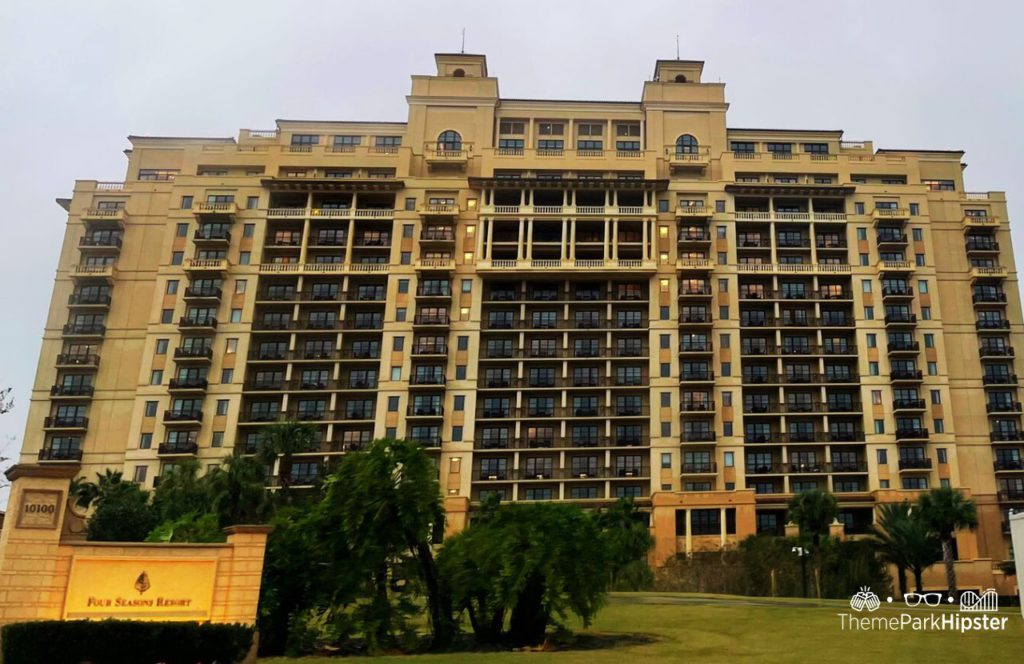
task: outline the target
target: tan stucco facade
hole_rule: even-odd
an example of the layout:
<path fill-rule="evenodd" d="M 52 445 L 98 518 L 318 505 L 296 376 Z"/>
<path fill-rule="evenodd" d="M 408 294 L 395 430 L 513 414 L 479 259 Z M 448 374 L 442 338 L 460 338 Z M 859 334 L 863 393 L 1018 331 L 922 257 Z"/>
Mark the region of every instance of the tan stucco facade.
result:
<path fill-rule="evenodd" d="M 960 540 L 960 551 L 997 562 L 1010 556 L 1005 514 L 1024 500 L 1016 347 L 1021 347 L 1021 311 L 1004 194 L 964 191 L 961 151 L 877 150 L 870 141 L 846 141 L 841 131 L 730 128 L 723 84 L 701 81 L 703 62 L 659 61 L 638 102 L 503 99 L 482 55 L 439 55 L 436 75 L 414 75 L 405 123 L 280 121 L 272 131 L 242 130 L 237 138 L 132 137 L 124 183 L 76 182 L 41 355 L 21 461 L 80 464 L 85 475 L 113 466 L 148 486 L 176 458 L 195 455 L 205 467 L 258 446 L 260 428 L 284 415 L 317 422 L 324 442 L 298 468 L 296 480 L 313 483 L 343 453 L 384 435 L 417 438 L 434 453 L 455 529 L 487 491 L 511 500 L 569 500 L 596 505 L 627 495 L 650 507 L 662 557 L 760 532 L 783 532 L 786 502 L 797 491 L 817 486 L 837 494 L 847 535 L 864 533 L 878 501 L 945 484 L 968 489 L 980 508 L 981 527 Z"/>

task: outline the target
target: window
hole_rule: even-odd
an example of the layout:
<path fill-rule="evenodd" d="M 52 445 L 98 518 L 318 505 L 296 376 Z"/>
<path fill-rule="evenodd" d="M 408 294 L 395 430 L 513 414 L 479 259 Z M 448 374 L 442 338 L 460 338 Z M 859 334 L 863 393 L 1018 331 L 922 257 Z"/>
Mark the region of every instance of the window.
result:
<path fill-rule="evenodd" d="M 222 370 L 220 383 L 227 384 L 233 382 L 233 369 L 227 368 Z"/>
<path fill-rule="evenodd" d="M 874 306 L 864 306 L 864 318 L 867 320 L 874 320 Z"/>
<path fill-rule="evenodd" d="M 883 449 L 879 449 L 876 453 L 876 457 L 878 465 L 887 465 L 887 450 Z"/>
<path fill-rule="evenodd" d="M 693 135 L 685 134 L 678 137 L 675 144 L 676 154 L 678 156 L 686 154 L 697 154 L 699 151 L 699 144 L 697 140 Z"/>
<path fill-rule="evenodd" d="M 873 348 L 877 347 L 877 335 L 873 333 L 867 333 L 866 338 L 867 348 Z"/>
<path fill-rule="evenodd" d="M 937 362 L 931 361 L 927 363 L 927 367 L 928 375 L 935 376 L 933 375 L 938 375 Z"/>
<path fill-rule="evenodd" d="M 876 361 L 869 361 L 869 375 L 875 376 L 879 375 L 879 363 Z"/>
<path fill-rule="evenodd" d="M 168 339 L 157 339 L 155 349 L 155 355 L 165 355 L 167 352 L 169 343 Z"/>
<path fill-rule="evenodd" d="M 871 393 L 872 405 L 880 405 L 882 402 L 882 394 L 881 390 L 872 390 Z"/>
<path fill-rule="evenodd" d="M 242 294 L 246 292 L 247 286 L 247 280 L 241 279 L 235 281 L 235 294 Z"/>
<path fill-rule="evenodd" d="M 862 292 L 867 293 L 872 293 L 872 283 L 870 279 L 863 279 L 862 282 Z"/>
<path fill-rule="evenodd" d="M 453 411 L 463 411 L 465 408 L 465 395 L 455 395 L 453 401 Z"/>
<path fill-rule="evenodd" d="M 398 279 L 398 293 L 408 293 L 409 289 L 409 283 L 410 283 L 408 279 Z"/>
<path fill-rule="evenodd" d="M 456 371 L 455 376 L 456 380 L 466 380 L 467 368 L 465 365 L 456 365 Z"/>
<path fill-rule="evenodd" d="M 924 294 L 928 294 L 928 282 L 925 280 L 919 280 L 918 283 L 919 288 L 919 293 Z"/>
<path fill-rule="evenodd" d="M 230 401 L 226 399 L 218 399 L 216 403 L 216 414 L 219 416 L 226 416 L 228 413 Z"/>
<path fill-rule="evenodd" d="M 469 337 L 464 335 L 460 335 L 457 339 L 457 350 L 462 351 L 467 351 L 468 349 Z"/>
<path fill-rule="evenodd" d="M 243 237 L 249 238 L 253 237 L 254 233 L 255 225 L 250 223 L 248 223 L 243 226 Z"/>
<path fill-rule="evenodd" d="M 876 419 L 874 422 L 874 430 L 876 434 L 884 434 L 885 432 L 884 420 Z"/>
<path fill-rule="evenodd" d="M 924 336 L 925 348 L 934 348 L 934 334 L 930 333 L 926 333 Z"/>
<path fill-rule="evenodd" d="M 154 370 L 151 372 L 150 385 L 161 385 L 163 380 L 163 370 Z"/>
<path fill-rule="evenodd" d="M 142 433 L 140 436 L 139 449 L 150 449 L 152 445 L 152 433 Z"/>
<path fill-rule="evenodd" d="M 446 130 L 439 135 L 437 141 L 437 149 L 441 151 L 450 151 L 457 152 L 462 150 L 462 142 L 461 135 L 457 132 L 453 130 Z"/>
<path fill-rule="evenodd" d="M 933 427 L 935 433 L 944 433 L 944 420 L 941 418 L 933 419 Z M 940 464 L 945 462 L 940 460 Z M 944 449 L 939 451 L 944 452 Z M 941 460 L 941 454 L 940 457 Z"/>
<path fill-rule="evenodd" d="M 158 403 L 157 401 L 145 401 L 144 417 L 155 417 L 157 413 Z"/>
<path fill-rule="evenodd" d="M 179 280 L 168 280 L 166 284 L 166 288 L 165 293 L 171 295 L 176 294 L 178 291 Z"/>
<path fill-rule="evenodd" d="M 175 251 L 177 252 L 172 252 L 171 261 L 171 265 L 176 265 L 174 266 L 183 265 L 184 253 L 180 251 Z"/>
<path fill-rule="evenodd" d="M 859 253 L 859 261 L 861 266 L 869 266 L 869 255 L 865 253 Z"/>
<path fill-rule="evenodd" d="M 387 412 L 397 412 L 399 408 L 400 397 L 396 396 L 389 396 L 387 403 Z"/>
<path fill-rule="evenodd" d="M 193 196 L 182 196 L 181 199 L 180 209 L 191 209 L 193 205 L 193 200 L 194 200 Z"/>
<path fill-rule="evenodd" d="M 242 319 L 242 309 L 232 309 L 230 313 L 230 322 L 235 323 L 240 323 Z"/>
<path fill-rule="evenodd" d="M 404 337 L 398 336 L 393 339 L 393 351 L 402 351 L 404 348 Z"/>
<path fill-rule="evenodd" d="M 246 202 L 246 209 L 257 209 L 259 204 L 259 196 L 248 196 Z"/>

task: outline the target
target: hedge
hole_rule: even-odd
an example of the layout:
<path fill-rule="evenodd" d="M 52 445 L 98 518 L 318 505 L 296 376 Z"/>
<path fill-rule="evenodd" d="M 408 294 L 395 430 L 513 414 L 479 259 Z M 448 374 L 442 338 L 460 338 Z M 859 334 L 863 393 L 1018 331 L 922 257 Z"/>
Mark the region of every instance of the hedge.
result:
<path fill-rule="evenodd" d="M 5 625 L 0 632 L 3 664 L 79 664 L 86 662 L 93 664 L 234 664 L 242 661 L 248 653 L 253 637 L 253 627 L 239 624 L 218 624 L 191 622 L 157 622 L 114 620 L 32 621 Z"/>

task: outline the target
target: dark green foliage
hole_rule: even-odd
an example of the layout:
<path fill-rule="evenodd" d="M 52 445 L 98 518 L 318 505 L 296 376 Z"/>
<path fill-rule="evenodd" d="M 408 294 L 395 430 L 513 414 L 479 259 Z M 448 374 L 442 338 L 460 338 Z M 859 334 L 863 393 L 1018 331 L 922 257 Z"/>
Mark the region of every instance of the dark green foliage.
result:
<path fill-rule="evenodd" d="M 175 520 L 163 522 L 152 531 L 146 538 L 146 542 L 175 543 L 189 542 L 198 543 L 217 543 L 226 541 L 226 535 L 218 524 L 217 516 L 211 513 L 201 514 L 189 513 Z"/>
<path fill-rule="evenodd" d="M 482 522 L 476 522 L 447 542 L 438 559 L 456 610 L 466 610 L 477 637 L 486 642 L 504 642 L 516 645 L 532 645 L 542 642 L 549 624 L 576 614 L 588 626 L 604 600 L 610 581 L 609 569 L 615 565 L 617 554 L 598 525 L 598 520 L 572 504 L 515 504 L 496 509 Z"/>
<path fill-rule="evenodd" d="M 259 439 L 259 458 L 267 467 L 273 468 L 276 461 L 278 467 L 277 471 L 279 491 L 277 495 L 283 505 L 291 504 L 292 496 L 291 488 L 293 459 L 295 454 L 310 451 L 315 447 L 318 433 L 316 426 L 308 422 L 301 422 L 293 420 L 284 420 L 264 428 Z"/>
<path fill-rule="evenodd" d="M 807 540 L 816 548 L 821 538 L 829 536 L 829 526 L 836 517 L 838 510 L 836 498 L 829 492 L 817 490 L 799 492 L 790 502 L 788 519 L 799 527 L 801 536 Z"/>
<path fill-rule="evenodd" d="M 596 521 L 609 552 L 609 561 L 610 587 L 615 590 L 636 591 L 649 588 L 653 581 L 653 574 L 646 560 L 647 555 L 654 542 L 649 529 L 649 515 L 637 509 L 631 499 L 620 499 L 610 507 L 597 513 Z"/>
<path fill-rule="evenodd" d="M 923 519 L 921 510 L 914 508 L 907 500 L 900 503 L 887 503 L 879 506 L 877 522 L 872 528 L 872 537 L 869 541 L 873 544 L 881 561 L 896 566 L 898 577 L 898 587 L 901 595 L 907 592 L 906 570 L 910 568 L 915 580 L 915 588 L 918 593 L 923 592 L 923 571 L 940 560 L 942 556 L 940 540 Z"/>
<path fill-rule="evenodd" d="M 84 621 L 41 621 L 7 624 L 2 629 L 2 651 L 4 664 L 78 664 L 87 661 L 103 664 L 226 664 L 241 662 L 251 646 L 253 627 L 236 624 L 218 624 L 187 622 L 151 622 L 108 620 L 102 621 Z"/>
<path fill-rule="evenodd" d="M 119 482 L 106 488 L 105 492 L 94 499 L 95 510 L 86 522 L 86 536 L 89 541 L 142 541 L 158 523 L 158 516 L 150 504 L 148 493 L 131 482 Z"/>
<path fill-rule="evenodd" d="M 918 505 L 923 521 L 937 536 L 941 542 L 948 587 L 951 592 L 957 592 L 953 550 L 953 541 L 956 531 L 960 529 L 974 530 L 978 524 L 978 520 L 975 503 L 971 500 L 964 497 L 960 491 L 947 487 L 933 489 L 919 496 Z"/>
<path fill-rule="evenodd" d="M 791 549 L 802 544 L 799 539 L 761 535 L 745 538 L 735 549 L 695 553 L 688 557 L 679 555 L 656 572 L 655 590 L 677 592 L 694 592 L 756 596 L 800 596 L 802 591 L 800 561 Z M 880 594 L 888 590 L 889 581 L 885 570 L 869 543 L 825 537 L 818 542 L 822 568 L 822 598 L 848 598 L 863 586 L 869 586 Z"/>
<path fill-rule="evenodd" d="M 432 632 L 432 647 L 441 648 L 450 640 L 455 628 L 433 559 L 432 537 L 443 528 L 443 515 L 435 466 L 419 444 L 404 441 L 375 440 L 366 451 L 345 455 L 337 471 L 326 479 L 323 491 L 303 509 L 285 508 L 278 511 L 268 545 L 260 613 L 261 650 L 266 654 L 307 654 L 314 651 L 351 652 L 413 647 L 412 618 L 426 609 Z"/>

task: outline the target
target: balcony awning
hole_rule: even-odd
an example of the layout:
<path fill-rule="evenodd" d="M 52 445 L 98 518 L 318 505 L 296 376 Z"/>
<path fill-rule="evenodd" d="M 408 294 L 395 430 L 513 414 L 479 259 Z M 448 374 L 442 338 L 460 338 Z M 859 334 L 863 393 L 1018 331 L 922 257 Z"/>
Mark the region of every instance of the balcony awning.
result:
<path fill-rule="evenodd" d="M 667 190 L 670 181 L 666 179 L 640 179 L 620 178 L 584 179 L 574 178 L 551 179 L 539 178 L 519 178 L 469 177 L 469 183 L 472 188 L 495 189 L 520 189 L 524 188 L 535 189 L 564 190 L 627 190 L 658 191 Z"/>
<path fill-rule="evenodd" d="M 264 178 L 261 182 L 264 187 L 272 191 L 290 191 L 303 192 L 318 191 L 341 192 L 395 192 L 404 188 L 404 181 L 390 178 L 355 179 L 345 178 Z"/>
<path fill-rule="evenodd" d="M 739 183 L 735 184 L 726 184 L 725 189 L 729 193 L 744 195 L 771 196 L 822 196 L 841 197 L 850 195 L 855 192 L 855 187 L 851 185 L 794 184 L 772 183 Z"/>

